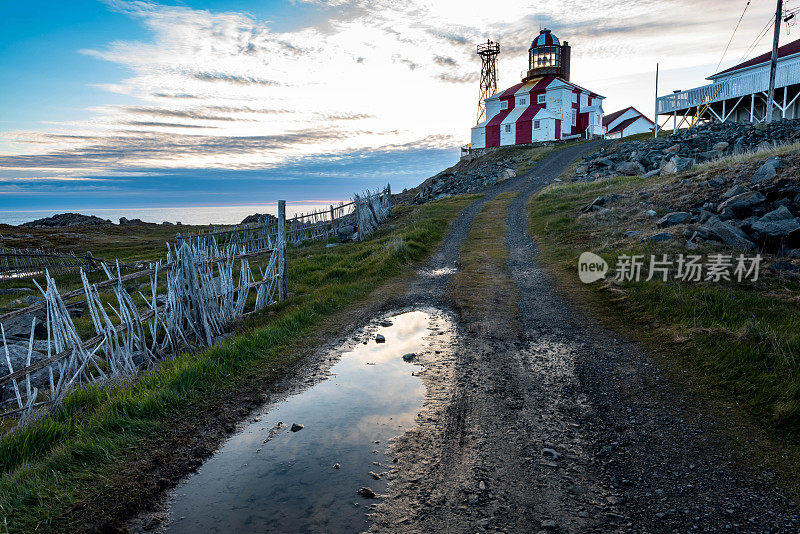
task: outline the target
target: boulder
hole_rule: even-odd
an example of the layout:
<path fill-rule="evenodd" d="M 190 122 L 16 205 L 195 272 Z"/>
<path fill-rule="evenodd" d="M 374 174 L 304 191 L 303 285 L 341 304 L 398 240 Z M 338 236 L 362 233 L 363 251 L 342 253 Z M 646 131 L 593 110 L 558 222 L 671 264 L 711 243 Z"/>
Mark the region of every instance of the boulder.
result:
<path fill-rule="evenodd" d="M 775 237 L 779 237 L 786 236 L 800 229 L 800 223 L 784 205 L 766 214 L 751 224 L 752 230 L 766 236 Z"/>
<path fill-rule="evenodd" d="M 240 224 L 265 223 L 277 222 L 277 217 L 270 214 L 266 214 L 256 213 L 246 217 L 242 220 Z"/>
<path fill-rule="evenodd" d="M 12 337 L 27 339 L 30 335 L 30 331 L 34 318 L 36 319 L 35 326 L 35 335 L 38 337 L 46 336 L 47 332 L 44 322 L 45 313 L 44 310 L 37 310 L 37 311 L 8 319 L 2 323 L 7 338 Z M 0 366 L 3 358 L 2 352 L 0 352 Z"/>
<path fill-rule="evenodd" d="M 736 195 L 721 203 L 717 208 L 720 213 L 728 208 L 736 212 L 742 211 L 753 207 L 763 203 L 767 199 L 760 192 L 754 191 L 748 191 Z"/>
<path fill-rule="evenodd" d="M 751 179 L 751 183 L 759 183 L 773 178 L 777 175 L 777 170 L 781 165 L 780 159 L 776 157 L 771 157 L 765 161 L 765 162 L 753 175 Z"/>
<path fill-rule="evenodd" d="M 659 227 L 664 228 L 685 222 L 692 214 L 688 212 L 673 212 L 665 215 L 661 218 L 656 223 Z"/>
<path fill-rule="evenodd" d="M 755 249 L 755 245 L 744 232 L 735 226 L 727 222 L 721 220 L 717 217 L 712 217 L 707 222 L 707 226 L 714 236 L 727 245 L 734 248 L 743 249 Z"/>
<path fill-rule="evenodd" d="M 728 149 L 729 145 L 729 143 L 724 141 L 716 142 L 713 146 L 713 150 L 719 152 L 723 152 Z"/>
<path fill-rule="evenodd" d="M 667 232 L 662 232 L 653 235 L 648 238 L 650 241 L 657 242 L 662 242 L 676 238 L 674 234 Z"/>
<path fill-rule="evenodd" d="M 662 169 L 660 174 L 665 175 L 675 174 L 686 170 L 692 167 L 694 161 L 690 158 L 684 158 L 676 156 L 667 162 L 667 163 Z"/>
<path fill-rule="evenodd" d="M 724 198 L 730 198 L 748 191 L 748 189 L 741 185 L 737 184 L 726 191 L 723 195 Z"/>
<path fill-rule="evenodd" d="M 615 168 L 616 172 L 625 175 L 629 176 L 633 176 L 640 175 L 645 173 L 645 169 L 639 162 L 635 161 L 628 161 L 618 164 Z"/>
<path fill-rule="evenodd" d="M 667 148 L 662 151 L 664 154 L 675 154 L 680 152 L 681 148 L 682 148 L 680 144 L 673 144 L 673 145 Z"/>
<path fill-rule="evenodd" d="M 596 207 L 602 207 L 605 203 L 605 198 L 601 196 L 595 199 L 582 209 L 582 213 L 587 213 L 591 211 Z"/>
<path fill-rule="evenodd" d="M 354 235 L 355 231 L 355 226 L 347 224 L 349 225 L 343 225 L 338 228 L 337 232 L 337 236 L 340 241 L 345 241 L 349 239 Z"/>

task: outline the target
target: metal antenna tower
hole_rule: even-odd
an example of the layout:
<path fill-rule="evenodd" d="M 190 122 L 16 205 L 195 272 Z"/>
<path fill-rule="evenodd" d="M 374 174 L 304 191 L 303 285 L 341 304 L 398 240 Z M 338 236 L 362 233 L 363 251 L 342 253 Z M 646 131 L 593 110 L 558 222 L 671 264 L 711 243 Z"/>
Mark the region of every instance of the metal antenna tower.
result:
<path fill-rule="evenodd" d="M 477 119 L 477 124 L 486 119 L 486 108 L 485 99 L 493 95 L 497 92 L 497 84 L 496 61 L 500 51 L 500 44 L 487 39 L 487 42 L 477 45 L 477 53 L 481 58 L 482 63 L 481 72 L 479 97 Z"/>

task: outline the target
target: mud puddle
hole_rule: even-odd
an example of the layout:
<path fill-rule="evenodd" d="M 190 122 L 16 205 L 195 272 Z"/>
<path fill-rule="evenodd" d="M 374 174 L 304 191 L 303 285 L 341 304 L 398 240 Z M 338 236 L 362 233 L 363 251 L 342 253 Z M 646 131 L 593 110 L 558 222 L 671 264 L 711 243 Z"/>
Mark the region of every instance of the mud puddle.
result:
<path fill-rule="evenodd" d="M 342 357 L 331 368 L 327 379 L 256 414 L 242 430 L 228 440 L 201 468 L 178 486 L 171 499 L 167 521 L 155 530 L 174 533 L 254 531 L 303 532 L 359 532 L 368 526 L 368 515 L 380 500 L 364 498 L 356 492 L 366 485 L 379 496 L 385 491 L 392 460 L 386 453 L 388 441 L 413 426 L 426 391 L 416 374 L 421 370 L 418 359 L 444 342 L 449 329 L 443 314 L 430 310 L 403 313 L 366 328 L 360 333 L 366 343 L 350 344 L 328 355 Z M 382 344 L 375 341 L 379 333 L 386 339 Z"/>

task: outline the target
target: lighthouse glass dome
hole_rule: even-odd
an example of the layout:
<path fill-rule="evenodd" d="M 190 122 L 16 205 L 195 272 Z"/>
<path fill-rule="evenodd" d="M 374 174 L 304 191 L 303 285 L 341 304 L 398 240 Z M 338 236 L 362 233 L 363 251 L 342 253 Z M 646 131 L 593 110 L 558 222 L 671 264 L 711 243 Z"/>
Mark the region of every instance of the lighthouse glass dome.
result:
<path fill-rule="evenodd" d="M 526 78 L 529 79 L 537 77 L 552 76 L 568 77 L 568 69 L 564 66 L 569 60 L 563 56 L 568 53 L 568 44 L 562 45 L 556 36 L 552 34 L 549 29 L 542 29 L 540 33 L 533 41 L 529 53 L 529 64 Z"/>

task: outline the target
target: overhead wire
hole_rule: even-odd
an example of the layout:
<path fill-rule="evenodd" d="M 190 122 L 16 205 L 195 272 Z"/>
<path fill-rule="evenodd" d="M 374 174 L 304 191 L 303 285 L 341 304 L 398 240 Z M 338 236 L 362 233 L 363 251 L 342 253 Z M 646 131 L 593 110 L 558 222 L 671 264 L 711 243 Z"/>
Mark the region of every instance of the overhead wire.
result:
<path fill-rule="evenodd" d="M 750 54 L 760 43 L 767 34 L 775 19 L 775 16 L 773 15 L 751 44 L 743 55 L 738 62 L 744 61 Z"/>
<path fill-rule="evenodd" d="M 727 53 L 731 44 L 736 33 L 751 2 L 751 0 L 747 0 L 740 17 L 734 29 L 728 42 L 715 70 L 715 71 L 719 71 L 719 68 Z"/>

